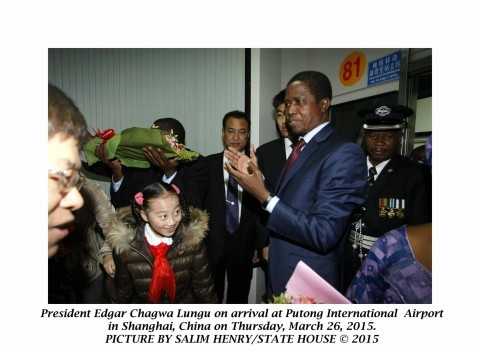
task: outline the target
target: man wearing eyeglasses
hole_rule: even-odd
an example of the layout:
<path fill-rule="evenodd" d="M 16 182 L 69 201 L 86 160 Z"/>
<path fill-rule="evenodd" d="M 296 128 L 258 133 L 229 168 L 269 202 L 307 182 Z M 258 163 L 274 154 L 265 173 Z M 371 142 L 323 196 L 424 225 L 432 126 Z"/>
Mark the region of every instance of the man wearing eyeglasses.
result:
<path fill-rule="evenodd" d="M 256 207 L 260 207 L 257 201 L 240 187 L 224 168 L 226 160 L 223 152 L 211 155 L 206 158 L 208 166 L 208 190 L 206 194 L 205 205 L 210 216 L 209 231 L 206 244 L 219 302 L 226 303 L 248 303 L 248 298 L 253 270 L 253 263 L 254 251 L 265 246 L 265 240 L 259 237 Z M 247 115 L 241 111 L 230 111 L 223 117 L 222 126 L 222 139 L 225 149 L 232 148 L 240 153 L 244 153 L 248 147 L 250 134 L 250 121 Z"/>
<path fill-rule="evenodd" d="M 48 185 L 48 256 L 52 257 L 58 250 L 59 242 L 69 234 L 74 218 L 73 211 L 82 207 L 83 200 L 79 192 L 82 179 L 79 175 L 80 162 L 79 153 L 79 148 L 86 138 L 87 134 L 85 119 L 72 100 L 65 95 L 62 91 L 53 85 L 49 85 L 48 90 Z"/>

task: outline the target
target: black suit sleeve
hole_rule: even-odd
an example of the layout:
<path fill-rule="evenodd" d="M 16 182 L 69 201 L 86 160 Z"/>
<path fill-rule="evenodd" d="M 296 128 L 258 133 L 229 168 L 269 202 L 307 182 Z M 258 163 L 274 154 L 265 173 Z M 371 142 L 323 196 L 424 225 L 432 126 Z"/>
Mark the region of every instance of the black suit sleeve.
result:
<path fill-rule="evenodd" d="M 419 168 L 416 168 L 416 172 L 414 177 L 411 177 L 412 182 L 409 193 L 409 204 L 407 216 L 407 224 L 411 225 L 422 224 L 431 222 L 431 200 L 428 198 L 431 197 L 431 192 L 429 189 L 431 186 L 431 181 L 427 179 L 427 174 Z"/>
<path fill-rule="evenodd" d="M 103 163 L 102 162 L 98 162 L 94 164 L 89 166 L 87 162 L 82 162 L 82 171 L 89 173 L 95 174 L 95 175 L 111 179 L 112 173 L 110 169 Z"/>
<path fill-rule="evenodd" d="M 120 187 L 115 193 L 113 190 L 113 183 L 110 187 L 110 192 L 112 204 L 117 208 L 131 206 L 134 195 L 138 192 L 142 191 L 144 187 L 152 183 L 157 182 L 162 180 L 163 174 L 161 170 L 154 168 L 131 168 L 123 166 L 122 169 L 124 176 Z"/>
<path fill-rule="evenodd" d="M 261 208 L 261 204 L 253 197 L 249 196 L 249 205 L 252 212 L 253 221 L 255 221 L 255 236 L 254 243 L 255 249 L 261 249 L 267 246 L 269 241 L 269 232 L 262 222 L 262 217 L 266 212 Z"/>
<path fill-rule="evenodd" d="M 257 235 L 256 237 L 255 246 L 257 249 L 261 249 L 269 245 L 269 232 L 265 226 L 259 220 L 257 221 L 256 230 Z"/>
<path fill-rule="evenodd" d="M 201 156 L 196 160 L 181 165 L 175 177 L 172 181 L 172 183 L 178 186 L 183 194 L 188 204 L 203 210 L 205 207 L 205 198 L 208 187 L 208 165 L 205 157 Z"/>

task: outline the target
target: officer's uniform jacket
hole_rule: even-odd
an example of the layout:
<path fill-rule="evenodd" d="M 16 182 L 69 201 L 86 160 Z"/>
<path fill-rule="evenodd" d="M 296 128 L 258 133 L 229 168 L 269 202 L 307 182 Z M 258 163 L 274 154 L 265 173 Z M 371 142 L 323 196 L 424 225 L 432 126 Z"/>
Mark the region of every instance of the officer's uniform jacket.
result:
<path fill-rule="evenodd" d="M 431 204 L 429 188 L 430 183 L 422 166 L 402 156 L 394 156 L 378 176 L 373 185 L 369 187 L 367 200 L 365 205 L 366 209 L 364 220 L 364 234 L 374 237 L 378 237 L 391 230 L 399 227 L 404 224 L 411 225 L 426 223 L 431 221 Z"/>

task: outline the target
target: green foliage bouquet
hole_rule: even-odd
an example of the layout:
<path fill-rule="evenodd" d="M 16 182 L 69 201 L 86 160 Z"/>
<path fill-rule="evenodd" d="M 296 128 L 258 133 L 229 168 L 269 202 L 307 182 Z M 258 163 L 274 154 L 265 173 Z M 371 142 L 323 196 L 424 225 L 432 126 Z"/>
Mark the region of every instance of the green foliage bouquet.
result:
<path fill-rule="evenodd" d="M 313 298 L 306 296 L 294 296 L 288 293 L 282 293 L 280 294 L 272 297 L 273 299 L 271 303 L 276 304 L 316 304 L 321 303 L 323 302 L 318 302 Z"/>
<path fill-rule="evenodd" d="M 105 146 L 106 155 L 108 159 L 118 159 L 124 165 L 128 167 L 149 168 L 150 164 L 144 155 L 143 148 L 148 146 L 160 148 L 167 158 L 175 158 L 180 161 L 190 161 L 198 158 L 199 153 L 188 149 L 183 144 L 179 143 L 176 135 L 171 131 L 168 133 L 162 130 L 154 128 L 143 128 L 134 127 L 123 130 L 120 134 L 115 134 L 112 129 L 104 131 L 98 131 L 95 136 L 87 142 L 83 148 L 88 165 L 96 163 L 99 159 L 95 154 L 96 147 L 103 143 Z"/>

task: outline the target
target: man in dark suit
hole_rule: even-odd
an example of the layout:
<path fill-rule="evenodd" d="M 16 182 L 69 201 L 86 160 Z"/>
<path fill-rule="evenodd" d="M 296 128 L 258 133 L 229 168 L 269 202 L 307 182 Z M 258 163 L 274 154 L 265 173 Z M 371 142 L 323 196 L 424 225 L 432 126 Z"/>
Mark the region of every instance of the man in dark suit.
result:
<path fill-rule="evenodd" d="M 431 222 L 431 208 L 430 189 L 431 181 L 427 179 L 429 175 L 425 171 L 422 166 L 399 154 L 404 123 L 404 119 L 414 112 L 405 106 L 390 106 L 382 105 L 369 110 L 360 111 L 360 114 L 366 118 L 364 126 L 364 146 L 367 153 L 366 168 L 368 172 L 368 194 L 366 202 L 356 220 L 352 225 L 349 251 L 352 255 L 352 272 L 347 277 L 347 281 L 355 274 L 359 267 L 362 259 L 367 255 L 370 248 L 376 240 L 386 232 L 404 225 L 415 225 Z"/>
<path fill-rule="evenodd" d="M 256 155 L 259 167 L 264 177 L 265 185 L 270 192 L 274 192 L 280 175 L 291 152 L 293 143 L 290 137 L 290 133 L 287 127 L 285 112 L 285 88 L 273 97 L 272 104 L 275 110 L 275 119 L 277 131 L 280 137 L 264 144 L 260 146 L 256 149 Z M 268 258 L 268 247 L 265 247 L 263 253 L 259 253 L 259 264 L 266 273 L 266 265 Z M 265 227 L 268 220 L 268 212 L 261 211 L 259 215 L 261 223 Z M 266 286 L 266 300 L 270 295 L 268 281 L 268 274 L 265 278 Z M 264 229 L 268 239 L 268 230 Z"/>
<path fill-rule="evenodd" d="M 270 192 L 274 192 L 281 172 L 292 150 L 292 141 L 289 137 L 289 133 L 286 122 L 285 111 L 285 105 L 284 101 L 285 97 L 285 90 L 281 90 L 273 99 L 273 106 L 275 110 L 275 118 L 277 131 L 280 136 L 281 137 L 266 143 L 258 147 L 256 151 L 256 155 L 259 167 L 265 179 L 265 184 Z"/>
<path fill-rule="evenodd" d="M 111 174 L 112 180 L 110 191 L 111 200 L 115 208 L 130 206 L 134 195 L 138 192 L 142 191 L 144 187 L 150 184 L 161 180 L 167 183 L 174 183 L 183 191 L 189 204 L 203 209 L 204 191 L 206 187 L 206 165 L 205 158 L 201 156 L 196 160 L 189 162 L 180 163 L 174 159 L 167 159 L 159 148 L 145 147 L 144 152 L 152 167 L 148 168 L 136 168 L 121 166 L 119 159 L 109 160 L 105 157 L 104 145 L 100 144 L 97 148 L 96 153 L 103 163 L 97 163 L 90 170 L 97 173 Z M 169 132 L 173 131 L 181 144 L 185 144 L 185 130 L 182 124 L 178 120 L 171 118 L 160 118 L 153 123 L 152 128 L 158 128 Z M 101 166 L 108 168 L 106 171 L 102 171 Z"/>
<path fill-rule="evenodd" d="M 330 81 L 324 74 L 314 71 L 305 71 L 297 74 L 288 82 L 285 99 L 287 119 L 290 129 L 299 139 L 283 171 L 274 196 L 266 188 L 260 172 L 254 161 L 249 162 L 248 172 L 242 171 L 242 158 L 235 152 L 228 153 L 230 164 L 227 164 L 227 169 L 249 193 L 262 203 L 262 207 L 270 213 L 267 226 L 270 231 L 269 272 L 273 295 L 285 291 L 285 286 L 298 262 L 303 261 L 336 288 L 340 286 L 341 244 L 352 211 L 364 202 L 366 182 L 365 157 L 358 145 L 347 142 L 335 133 L 331 125 L 329 114 L 332 93 Z"/>
<path fill-rule="evenodd" d="M 229 174 L 224 169 L 225 160 L 224 152 L 207 156 L 209 183 L 205 203 L 210 216 L 209 232 L 206 241 L 211 267 L 214 277 L 216 291 L 220 302 L 233 303 L 248 303 L 248 297 L 253 268 L 253 258 L 255 249 L 265 247 L 264 240 L 257 235 L 258 222 L 257 217 L 259 203 L 241 188 Z M 224 148 L 230 147 L 241 153 L 245 153 L 249 140 L 250 122 L 245 113 L 238 111 L 231 111 L 224 116 L 222 133 Z M 225 289 L 226 282 L 226 295 L 224 295 Z"/>

